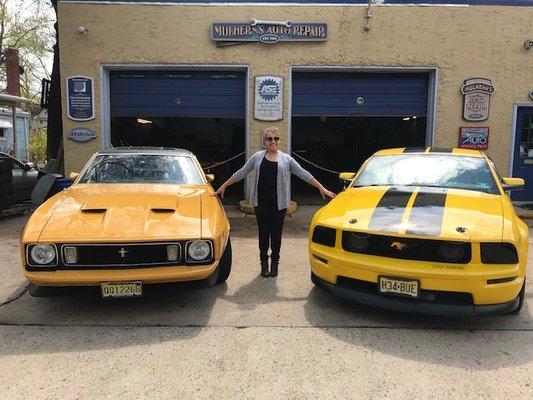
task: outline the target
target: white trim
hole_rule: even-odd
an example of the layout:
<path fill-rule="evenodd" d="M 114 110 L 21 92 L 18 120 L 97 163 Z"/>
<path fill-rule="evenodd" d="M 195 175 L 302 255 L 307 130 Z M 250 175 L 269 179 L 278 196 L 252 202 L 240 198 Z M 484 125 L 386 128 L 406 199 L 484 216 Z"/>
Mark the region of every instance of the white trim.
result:
<path fill-rule="evenodd" d="M 362 3 L 357 4 L 343 3 L 337 4 L 339 3 L 293 3 L 289 2 L 285 3 L 262 3 L 258 2 L 244 3 L 234 3 L 230 2 L 224 3 L 210 3 L 180 2 L 158 2 L 116 1 L 90 1 L 68 0 L 60 0 L 59 3 L 69 4 L 88 4 L 117 5 L 171 6 L 191 6 L 214 7 L 225 7 L 229 6 L 236 7 L 256 7 L 260 6 L 277 7 L 281 6 L 302 7 L 368 7 L 368 4 Z M 372 7 L 457 7 L 463 8 L 471 6 L 468 4 L 447 4 L 412 3 L 408 4 L 372 4 Z"/>
<path fill-rule="evenodd" d="M 509 161 L 508 172 L 508 176 L 513 176 L 514 158 L 515 155 L 514 150 L 516 142 L 516 136 L 517 116 L 519 107 L 529 107 L 533 108 L 533 103 L 513 103 L 513 111 L 512 122 L 511 133 L 509 153 L 510 154 Z"/>
<path fill-rule="evenodd" d="M 360 72 L 369 73 L 384 73 L 389 72 L 412 73 L 420 72 L 429 73 L 428 101 L 426 125 L 426 146 L 433 146 L 435 142 L 435 135 L 437 108 L 437 99 L 438 71 L 438 67 L 376 67 L 354 66 L 349 67 L 343 66 L 291 66 L 290 69 L 289 79 L 290 79 L 289 93 L 288 124 L 289 130 L 288 134 L 289 146 L 289 155 L 291 148 L 292 128 L 291 124 L 292 116 L 292 77 L 294 72 L 343 72 L 356 73 Z"/>

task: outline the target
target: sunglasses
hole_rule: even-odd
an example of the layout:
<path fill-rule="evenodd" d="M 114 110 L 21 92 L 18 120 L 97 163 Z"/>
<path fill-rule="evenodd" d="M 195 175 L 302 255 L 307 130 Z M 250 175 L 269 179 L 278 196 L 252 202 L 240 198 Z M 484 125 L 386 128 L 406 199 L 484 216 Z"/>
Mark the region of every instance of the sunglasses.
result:
<path fill-rule="evenodd" d="M 265 140 L 270 142 L 273 141 L 278 142 L 280 139 L 280 137 L 276 137 L 278 136 L 274 137 L 265 137 Z"/>

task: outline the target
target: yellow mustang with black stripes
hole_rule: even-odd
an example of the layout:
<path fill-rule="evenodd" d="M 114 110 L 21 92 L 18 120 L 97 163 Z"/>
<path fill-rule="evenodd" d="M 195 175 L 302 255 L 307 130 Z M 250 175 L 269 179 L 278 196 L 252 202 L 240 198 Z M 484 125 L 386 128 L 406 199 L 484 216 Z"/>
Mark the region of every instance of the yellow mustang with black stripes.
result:
<path fill-rule="evenodd" d="M 338 296 L 364 304 L 391 310 L 427 314 L 464 316 L 519 312 L 524 301 L 528 238 L 528 228 L 517 216 L 506 191 L 523 187 L 524 181 L 519 178 L 499 178 L 492 161 L 482 151 L 459 149 L 413 148 L 380 150 L 367 160 L 357 173 L 342 173 L 340 178 L 351 183 L 328 204 L 317 211 L 312 220 L 309 236 L 309 254 L 314 284 Z"/>

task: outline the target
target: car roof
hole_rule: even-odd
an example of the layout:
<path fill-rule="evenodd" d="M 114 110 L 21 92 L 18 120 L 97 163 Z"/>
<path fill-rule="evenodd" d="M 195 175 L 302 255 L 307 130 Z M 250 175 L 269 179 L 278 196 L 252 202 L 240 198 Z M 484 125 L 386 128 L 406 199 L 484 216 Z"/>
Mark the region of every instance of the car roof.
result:
<path fill-rule="evenodd" d="M 378 156 L 388 155 L 411 154 L 443 154 L 464 156 L 479 157 L 485 157 L 485 155 L 482 151 L 478 150 L 458 148 L 450 148 L 428 147 L 405 147 L 399 148 L 386 149 L 378 151 L 373 155 Z"/>
<path fill-rule="evenodd" d="M 97 152 L 97 155 L 127 154 L 135 154 L 158 155 L 164 155 L 187 156 L 191 157 L 195 155 L 188 150 L 184 149 L 168 147 L 135 147 L 132 146 L 128 147 L 117 147 L 111 148 Z"/>

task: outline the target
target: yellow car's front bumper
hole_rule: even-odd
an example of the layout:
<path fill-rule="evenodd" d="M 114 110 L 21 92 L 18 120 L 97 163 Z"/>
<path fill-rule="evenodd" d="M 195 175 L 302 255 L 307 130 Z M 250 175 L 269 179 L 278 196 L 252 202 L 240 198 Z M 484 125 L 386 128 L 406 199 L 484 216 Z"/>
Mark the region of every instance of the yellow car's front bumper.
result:
<path fill-rule="evenodd" d="M 32 284 L 40 286 L 51 286 L 55 287 L 76 286 L 99 286 L 101 282 L 141 281 L 145 284 L 178 282 L 204 280 L 210 277 L 215 271 L 220 260 L 216 260 L 214 263 L 206 265 L 184 266 L 186 265 L 133 268 L 117 268 L 115 269 L 98 267 L 93 269 L 74 269 L 70 270 L 64 269 L 52 271 L 24 271 L 26 279 Z"/>
<path fill-rule="evenodd" d="M 520 291 L 524 283 L 524 269 L 518 265 L 450 264 L 434 262 L 406 260 L 352 253 L 310 242 L 309 254 L 312 272 L 312 280 L 318 286 L 336 295 L 361 303 L 382 308 L 408 312 L 441 315 L 476 315 L 508 312 L 514 310 L 518 305 Z M 377 289 L 378 276 L 387 276 L 416 279 L 420 282 L 421 296 L 419 300 L 380 294 Z M 494 283 L 490 281 L 513 277 L 517 277 L 508 282 Z"/>

